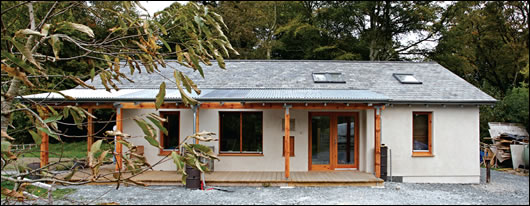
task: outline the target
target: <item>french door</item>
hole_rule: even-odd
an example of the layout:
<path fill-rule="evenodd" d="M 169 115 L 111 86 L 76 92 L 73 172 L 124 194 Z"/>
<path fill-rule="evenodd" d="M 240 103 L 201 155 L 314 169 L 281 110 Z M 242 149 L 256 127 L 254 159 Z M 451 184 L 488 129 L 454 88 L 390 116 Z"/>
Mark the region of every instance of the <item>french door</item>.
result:
<path fill-rule="evenodd" d="M 309 125 L 309 170 L 334 170 L 338 168 L 358 168 L 358 147 L 359 143 L 358 116 L 358 112 L 310 112 L 309 115 L 310 120 Z"/>

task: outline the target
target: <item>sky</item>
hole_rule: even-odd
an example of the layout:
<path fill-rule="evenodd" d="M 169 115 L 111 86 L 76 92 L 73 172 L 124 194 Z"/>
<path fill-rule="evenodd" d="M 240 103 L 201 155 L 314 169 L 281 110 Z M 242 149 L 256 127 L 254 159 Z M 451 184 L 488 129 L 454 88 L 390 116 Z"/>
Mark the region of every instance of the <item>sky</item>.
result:
<path fill-rule="evenodd" d="M 173 3 L 177 1 L 140 1 L 141 5 L 146 8 L 151 16 L 153 16 L 154 13 L 158 11 L 160 11 L 168 7 Z M 189 1 L 178 1 L 182 4 L 184 4 L 188 2 Z M 140 9 L 141 13 L 142 12 L 144 11 Z"/>

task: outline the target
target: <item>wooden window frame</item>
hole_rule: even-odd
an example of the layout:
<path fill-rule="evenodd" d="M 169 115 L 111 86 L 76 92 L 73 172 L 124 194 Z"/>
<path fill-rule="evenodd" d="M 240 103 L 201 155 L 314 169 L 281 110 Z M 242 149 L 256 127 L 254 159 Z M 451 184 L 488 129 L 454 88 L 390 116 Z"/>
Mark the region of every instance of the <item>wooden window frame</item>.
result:
<path fill-rule="evenodd" d="M 295 140 L 295 136 L 290 136 L 290 157 L 295 157 L 295 145 L 294 147 Z M 282 136 L 282 157 L 285 157 L 285 136 Z"/>
<path fill-rule="evenodd" d="M 420 112 L 413 112 L 412 115 L 412 127 L 411 125 L 412 131 L 412 156 L 415 157 L 432 157 L 434 156 L 432 152 L 432 132 L 433 134 L 432 127 L 432 116 L 433 112 L 431 111 L 422 111 Z M 414 117 L 416 114 L 423 115 L 428 115 L 428 151 L 415 151 L 414 148 Z"/>
<path fill-rule="evenodd" d="M 177 115 L 178 121 L 179 119 L 178 125 L 179 129 L 177 130 L 179 131 L 177 135 L 178 141 L 180 145 L 180 133 L 181 131 L 180 111 L 161 111 L 160 110 L 159 115 L 161 118 L 165 118 L 168 114 L 172 114 Z M 173 149 L 167 149 L 159 148 L 159 156 L 165 156 L 169 155 L 172 151 L 176 151 L 179 152 L 179 148 Z M 164 139 L 165 135 L 161 130 L 159 133 L 160 135 L 160 137 L 159 141 L 162 148 L 164 144 Z"/>
<path fill-rule="evenodd" d="M 219 152 L 219 156 L 263 156 L 263 133 L 264 129 L 263 124 L 263 111 L 220 111 L 218 112 L 219 120 L 219 138 L 218 142 Z M 262 151 L 260 152 L 245 152 L 245 154 L 242 150 L 242 143 L 243 133 L 242 135 L 243 122 L 242 117 L 243 113 L 261 113 L 262 118 L 261 120 L 262 126 L 262 130 L 261 134 L 262 136 L 261 141 Z M 221 113 L 239 113 L 240 115 L 240 129 L 239 127 L 240 133 L 240 137 L 239 141 L 240 145 L 240 151 L 238 152 L 223 152 L 221 149 L 222 127 L 222 122 Z"/>

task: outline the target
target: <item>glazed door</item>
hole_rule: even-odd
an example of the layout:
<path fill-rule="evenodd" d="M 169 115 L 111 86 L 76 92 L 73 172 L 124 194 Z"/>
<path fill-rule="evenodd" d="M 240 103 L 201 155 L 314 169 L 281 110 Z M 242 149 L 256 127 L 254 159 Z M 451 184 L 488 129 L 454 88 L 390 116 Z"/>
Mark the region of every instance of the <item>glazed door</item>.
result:
<path fill-rule="evenodd" d="M 310 155 L 309 164 L 310 170 L 333 170 L 339 168 L 357 168 L 358 162 L 358 117 L 357 113 L 345 113 L 341 112 L 327 113 L 322 113 L 310 113 L 309 117 L 310 117 Z"/>
<path fill-rule="evenodd" d="M 357 113 L 353 113 L 349 114 L 338 114 L 336 117 L 336 132 L 335 139 L 334 150 L 336 154 L 335 163 L 335 168 L 357 168 L 358 162 L 358 157 L 357 153 L 358 149 L 358 141 Z"/>

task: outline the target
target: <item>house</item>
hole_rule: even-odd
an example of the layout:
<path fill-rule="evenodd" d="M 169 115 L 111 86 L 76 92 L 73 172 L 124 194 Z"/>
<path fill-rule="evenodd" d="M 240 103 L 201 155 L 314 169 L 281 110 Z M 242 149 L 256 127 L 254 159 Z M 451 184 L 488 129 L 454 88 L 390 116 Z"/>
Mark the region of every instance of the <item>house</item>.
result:
<path fill-rule="evenodd" d="M 106 92 L 97 77 L 92 83 L 98 90 L 76 88 L 62 92 L 75 98 L 77 103 L 90 109 L 107 105 L 118 110 L 119 129 L 128 134 L 143 134 L 131 119 L 136 115 L 155 112 L 166 118 L 169 135 L 160 134 L 159 139 L 164 149 L 146 146 L 144 152 L 149 162 L 155 162 L 175 148 L 180 140 L 196 131 L 211 131 L 217 134 L 219 141 L 203 143 L 212 147 L 221 160 L 215 163 L 215 171 L 271 171 L 282 172 L 286 178 L 292 172 L 353 170 L 374 175 L 378 178 L 381 174 L 381 144 L 386 145 L 391 152 L 391 167 L 386 168 L 395 180 L 406 182 L 447 183 L 480 183 L 479 150 L 479 105 L 493 104 L 496 100 L 435 62 L 378 62 L 356 61 L 282 60 L 231 60 L 226 63 L 227 70 L 220 69 L 215 63 L 210 67 L 204 67 L 204 80 L 198 73 L 170 61 L 167 68 L 161 68 L 161 73 L 172 77 L 174 67 L 184 72 L 203 90 L 201 94 L 190 94 L 202 103 L 198 106 L 191 108 L 182 104 L 178 90 L 168 86 L 165 104 L 156 112 L 153 103 L 161 82 L 172 85 L 158 73 L 132 75 L 135 83 L 121 82 L 119 91 Z M 61 95 L 47 93 L 27 96 L 32 99 L 50 102 L 66 102 Z M 157 166 L 155 170 L 176 170 L 171 161 Z M 137 145 L 150 145 L 141 136 L 129 140 Z"/>

